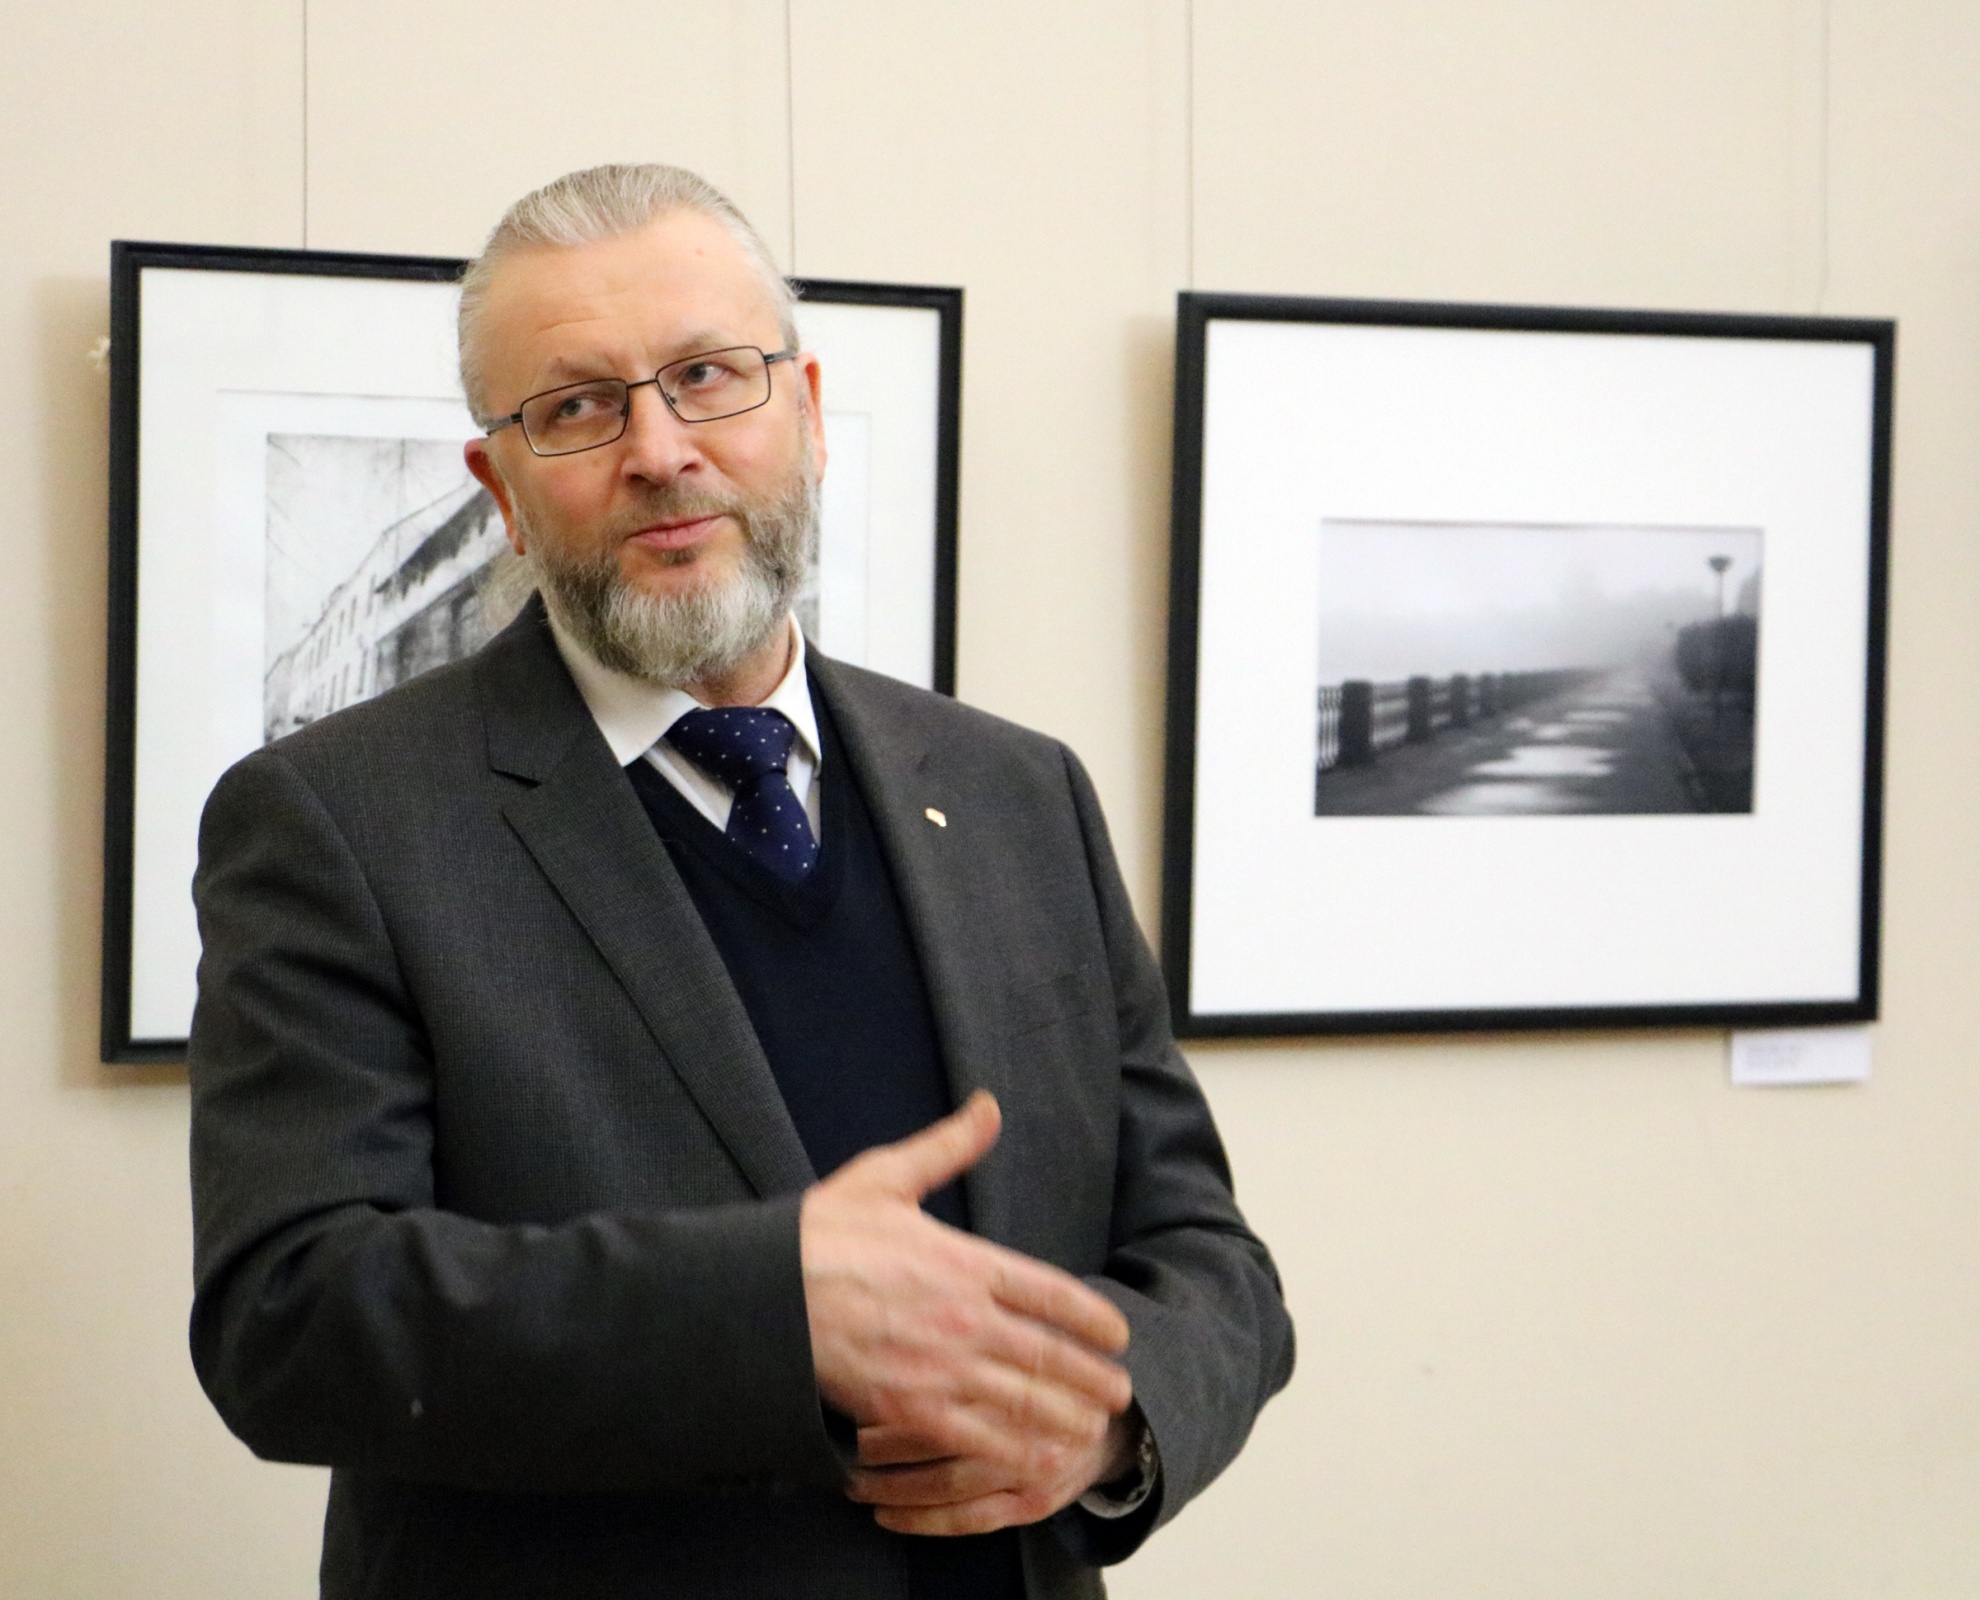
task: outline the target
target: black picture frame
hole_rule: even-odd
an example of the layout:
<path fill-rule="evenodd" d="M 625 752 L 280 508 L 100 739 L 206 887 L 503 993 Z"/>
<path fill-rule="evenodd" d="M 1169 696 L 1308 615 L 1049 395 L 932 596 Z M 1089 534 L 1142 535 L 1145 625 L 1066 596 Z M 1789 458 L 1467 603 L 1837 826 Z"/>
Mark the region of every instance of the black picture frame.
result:
<path fill-rule="evenodd" d="M 1185 1038 L 1574 1029 L 1797 1026 L 1874 1020 L 1878 1008 L 1886 626 L 1895 323 L 1881 320 L 1182 293 L 1177 329 L 1161 947 L 1177 1033 Z M 1490 672 L 1414 673 L 1386 688 L 1372 667 L 1328 700 L 1329 664 L 1388 661 L 1432 636 L 1542 652 L 1541 611 L 1512 611 L 1519 573 L 1568 558 L 1614 587 L 1582 608 L 1621 653 L 1624 607 L 1680 606 L 1684 590 L 1655 575 L 1721 545 L 1705 565 L 1720 586 L 1695 623 L 1672 620 L 1609 677 L 1497 679 L 1498 697 L 1552 695 L 1482 720 Z M 1631 741 L 1666 731 L 1669 779 Z M 1709 690 L 1714 721 L 1705 729 L 1693 678 Z M 1392 754 L 1374 751 L 1385 704 Z M 1838 709 L 1826 725 L 1811 710 L 1823 693 Z M 1600 687 L 1614 706 L 1577 711 Z"/>
<path fill-rule="evenodd" d="M 800 316 L 805 306 L 862 307 L 931 315 L 935 319 L 938 380 L 933 412 L 936 430 L 933 446 L 933 652 L 929 686 L 939 693 L 954 696 L 957 652 L 957 608 L 964 291 L 961 287 L 899 284 L 872 281 L 793 277 L 790 281 L 799 298 Z M 827 375 L 828 411 L 831 377 Z"/>
<path fill-rule="evenodd" d="M 107 1063 L 168 1063 L 184 1059 L 195 942 L 187 891 L 198 807 L 219 772 L 263 737 L 250 728 L 208 738 L 202 685 L 244 677 L 211 668 L 228 647 L 209 643 L 238 621 L 244 595 L 201 582 L 202 565 L 239 524 L 214 508 L 247 504 L 228 470 L 239 449 L 216 450 L 208 410 L 246 409 L 224 425 L 239 434 L 294 409 L 307 417 L 339 404 L 389 415 L 377 427 L 345 417 L 324 426 L 325 434 L 410 434 L 416 443 L 457 441 L 473 432 L 451 375 L 453 287 L 466 263 L 459 259 L 114 240 L 111 255 L 108 644 L 100 1056 Z M 943 693 L 954 693 L 963 292 L 960 288 L 796 279 L 801 326 L 814 307 L 879 312 L 879 318 L 838 320 L 829 333 L 871 423 L 859 436 L 872 489 L 873 570 L 890 572 L 893 553 L 912 544 L 914 589 L 927 613 L 896 628 L 885 648 L 915 653 L 907 669 L 881 661 Z M 245 357 L 229 370 L 226 357 L 201 355 L 200 335 L 218 329 Z M 160 405 L 146 437 L 147 394 Z M 828 429 L 835 424 L 828 363 Z"/>

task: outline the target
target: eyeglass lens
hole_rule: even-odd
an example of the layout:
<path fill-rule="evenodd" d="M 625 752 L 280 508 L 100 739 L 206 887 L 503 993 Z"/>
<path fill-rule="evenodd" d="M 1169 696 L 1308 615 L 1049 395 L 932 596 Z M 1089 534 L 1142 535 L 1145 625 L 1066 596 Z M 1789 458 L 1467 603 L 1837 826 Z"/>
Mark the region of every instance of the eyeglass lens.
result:
<path fill-rule="evenodd" d="M 624 379 L 610 378 L 569 385 L 528 398 L 521 406 L 521 425 L 531 448 L 540 455 L 568 454 L 612 443 L 625 432 L 629 414 L 629 385 Z M 696 354 L 659 369 L 655 382 L 678 417 L 687 422 L 712 421 L 756 408 L 769 400 L 770 388 L 768 364 L 763 351 L 753 347 L 740 347 Z"/>

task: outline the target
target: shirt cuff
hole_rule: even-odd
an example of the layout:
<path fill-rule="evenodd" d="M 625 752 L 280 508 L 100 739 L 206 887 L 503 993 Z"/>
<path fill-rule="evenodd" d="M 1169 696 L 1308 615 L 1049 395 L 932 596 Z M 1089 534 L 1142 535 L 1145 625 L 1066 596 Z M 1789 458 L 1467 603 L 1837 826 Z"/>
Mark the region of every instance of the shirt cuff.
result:
<path fill-rule="evenodd" d="M 1114 1520 L 1130 1516 L 1145 1503 L 1155 1488 L 1160 1472 L 1160 1460 L 1153 1434 L 1145 1418 L 1139 1418 L 1139 1434 L 1136 1445 L 1136 1473 L 1089 1489 L 1076 1501 L 1081 1509 L 1101 1519 Z"/>

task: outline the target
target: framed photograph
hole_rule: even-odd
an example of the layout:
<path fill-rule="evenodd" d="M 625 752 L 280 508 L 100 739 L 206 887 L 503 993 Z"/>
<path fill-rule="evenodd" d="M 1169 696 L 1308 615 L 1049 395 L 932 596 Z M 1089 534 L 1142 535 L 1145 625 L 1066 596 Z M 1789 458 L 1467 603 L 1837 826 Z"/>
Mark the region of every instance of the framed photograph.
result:
<path fill-rule="evenodd" d="M 200 809 L 220 772 L 259 745 L 476 649 L 503 619 L 487 604 L 487 581 L 506 544 L 495 506 L 465 470 L 461 445 L 477 433 L 457 386 L 454 327 L 461 260 L 120 242 L 112 245 L 109 667 L 101 1056 L 125 1063 L 182 1059 L 193 1004 L 198 942 L 189 894 Z M 800 337 L 823 361 L 828 454 L 818 555 L 797 604 L 809 637 L 829 654 L 944 692 L 953 692 L 962 291 L 944 288 L 802 281 Z"/>
<path fill-rule="evenodd" d="M 1179 304 L 1162 944 L 1180 1034 L 1218 1036 L 1591 1027 L 1796 1025 L 1874 1019 L 1877 1005 L 1885 607 L 1894 324 L 1883 321 L 1417 304 L 1184 293 Z"/>

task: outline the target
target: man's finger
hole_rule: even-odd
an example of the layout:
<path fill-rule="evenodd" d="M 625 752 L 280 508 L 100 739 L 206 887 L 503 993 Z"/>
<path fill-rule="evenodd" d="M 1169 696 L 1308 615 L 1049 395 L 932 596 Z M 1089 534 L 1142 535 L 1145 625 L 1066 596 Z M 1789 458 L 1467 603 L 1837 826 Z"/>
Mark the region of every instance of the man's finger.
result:
<path fill-rule="evenodd" d="M 904 1425 L 948 1457 L 982 1462 L 1011 1479 L 1022 1478 L 1034 1471 L 1042 1448 L 1078 1448 L 1080 1433 L 1091 1434 L 1093 1427 L 1080 1428 L 1075 1421 L 1070 1428 L 1041 1425 L 1014 1429 L 1010 1407 L 1013 1395 L 982 1395 L 974 1402 L 926 1411 Z"/>
<path fill-rule="evenodd" d="M 913 1430 L 887 1424 L 874 1424 L 858 1429 L 857 1454 L 861 1467 L 895 1467 L 908 1464 L 923 1465 L 950 1458 L 947 1453 Z"/>
<path fill-rule="evenodd" d="M 976 1371 L 1000 1373 L 1002 1380 L 1024 1391 L 1043 1390 L 1064 1396 L 1071 1401 L 1118 1414 L 1132 1399 L 1132 1381 L 1123 1367 L 1079 1342 L 1022 1317 L 1011 1317 L 983 1327 L 974 1352 L 984 1362 Z"/>
<path fill-rule="evenodd" d="M 947 1184 L 971 1168 L 995 1143 L 1001 1127 L 1001 1114 L 993 1095 L 979 1089 L 955 1112 L 906 1139 L 865 1152 L 836 1174 L 914 1202 Z"/>
<path fill-rule="evenodd" d="M 915 1507 L 947 1505 L 972 1500 L 997 1491 L 1014 1488 L 1013 1473 L 977 1458 L 948 1458 L 940 1462 L 878 1470 L 856 1470 L 850 1475 L 845 1494 L 856 1503 L 878 1506 Z"/>
<path fill-rule="evenodd" d="M 895 1448 L 882 1439 L 861 1449 L 862 1464 L 878 1465 L 883 1454 L 925 1461 L 946 1457 L 978 1457 L 1022 1476 L 1036 1472 L 1040 1459 L 1063 1451 L 1092 1451 L 1108 1436 L 1111 1419 L 1122 1414 L 1131 1402 L 1131 1386 L 1121 1374 L 1116 1392 L 1105 1403 L 1023 1374 L 997 1360 L 975 1361 L 957 1374 L 957 1391 L 948 1397 L 927 1395 L 899 1396 L 891 1414 L 869 1426 L 891 1428 L 912 1438 L 914 1445 Z"/>
<path fill-rule="evenodd" d="M 1016 1369 L 994 1360 L 975 1364 L 966 1375 L 967 1397 L 961 1403 L 974 1415 L 986 1421 L 1020 1453 L 1039 1441 L 1084 1442 L 1098 1435 L 1110 1418 L 1123 1413 L 1132 1400 L 1132 1386 L 1125 1373 L 1114 1368 L 1096 1395 L 1091 1388 L 1077 1388 Z"/>
<path fill-rule="evenodd" d="M 1013 1251 L 993 1246 L 998 1260 L 989 1289 L 999 1304 L 1065 1334 L 1097 1351 L 1117 1354 L 1128 1348 L 1130 1327 L 1117 1306 L 1067 1272 Z"/>
<path fill-rule="evenodd" d="M 963 1503 L 922 1507 L 882 1506 L 875 1509 L 875 1520 L 880 1526 L 893 1532 L 926 1536 L 957 1536 L 990 1532 L 1011 1525 L 1039 1520 L 1038 1513 L 1031 1513 L 1018 1495 L 1007 1491 L 997 1491 Z"/>

